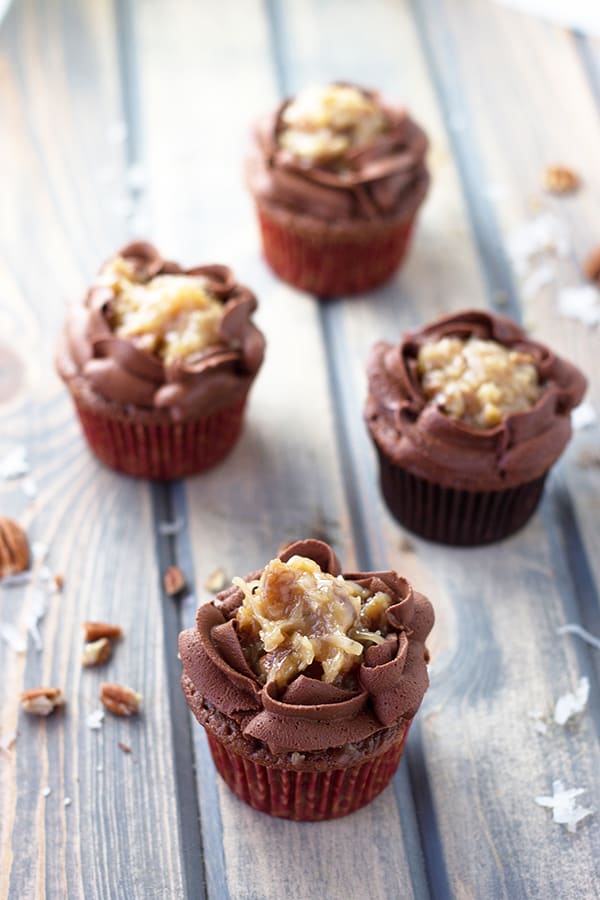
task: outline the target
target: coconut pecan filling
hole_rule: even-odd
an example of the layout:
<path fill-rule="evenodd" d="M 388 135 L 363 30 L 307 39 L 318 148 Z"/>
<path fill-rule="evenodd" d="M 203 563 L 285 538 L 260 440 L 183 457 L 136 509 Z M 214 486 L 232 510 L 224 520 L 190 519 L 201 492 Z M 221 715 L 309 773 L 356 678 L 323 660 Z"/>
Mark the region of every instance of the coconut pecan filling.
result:
<path fill-rule="evenodd" d="M 287 563 L 274 558 L 264 569 L 260 579 L 248 583 L 237 577 L 232 581 L 244 594 L 243 602 L 236 614 L 239 637 L 248 663 L 263 682 L 275 682 L 281 688 L 302 672 L 325 682 L 347 687 L 352 670 L 361 662 L 366 646 L 382 642 L 387 632 L 386 611 L 392 601 L 386 592 L 373 593 L 355 582 L 323 572 L 315 561 L 295 555 Z"/>
<path fill-rule="evenodd" d="M 219 341 L 218 327 L 223 313 L 223 306 L 206 288 L 206 280 L 198 276 L 162 274 L 149 279 L 122 257 L 116 257 L 103 267 L 94 285 L 109 287 L 114 295 L 110 302 L 109 323 L 116 336 L 134 339 L 137 346 L 155 355 L 168 365 L 178 359 L 185 359 L 203 350 Z"/>
<path fill-rule="evenodd" d="M 297 157 L 311 162 L 318 161 L 324 162 L 338 159 L 351 148 L 369 142 L 386 129 L 386 119 L 380 108 L 369 95 L 352 86 L 342 85 L 312 85 L 300 92 L 293 101 L 286 106 L 282 115 L 283 128 L 279 135 L 279 146 Z"/>
<path fill-rule="evenodd" d="M 476 427 L 487 428 L 500 424 L 506 415 L 528 410 L 534 406 L 543 391 L 533 357 L 521 351 L 507 348 L 495 341 L 471 337 L 467 340 L 453 337 L 445 337 L 437 341 L 423 344 L 418 353 L 418 371 L 424 391 L 429 401 L 437 405 L 444 414 Z"/>

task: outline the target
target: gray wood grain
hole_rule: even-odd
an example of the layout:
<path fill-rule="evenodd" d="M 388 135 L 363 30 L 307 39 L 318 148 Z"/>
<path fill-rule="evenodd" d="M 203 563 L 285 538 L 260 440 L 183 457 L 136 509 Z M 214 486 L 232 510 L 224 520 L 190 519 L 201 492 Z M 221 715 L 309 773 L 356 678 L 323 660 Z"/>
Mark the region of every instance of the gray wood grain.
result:
<path fill-rule="evenodd" d="M 0 512 L 16 515 L 27 528 L 30 538 L 48 544 L 50 569 L 65 576 L 64 592 L 51 597 L 41 626 L 42 648 L 38 653 L 29 639 L 27 654 L 17 654 L 3 641 L 0 650 L 0 736 L 17 729 L 17 741 L 9 753 L 0 752 L 0 896 L 25 900 L 30 897 L 151 898 L 183 896 L 183 869 L 175 788 L 159 572 L 155 552 L 151 495 L 147 485 L 119 477 L 97 465 L 84 446 L 66 392 L 53 370 L 54 344 L 67 299 L 76 300 L 101 259 L 127 236 L 122 204 L 127 198 L 123 146 L 117 126 L 122 118 L 112 5 L 100 2 L 78 8 L 20 2 L 11 9 L 0 31 L 0 80 L 2 201 L 0 219 L 1 344 L 8 344 L 20 357 L 28 377 L 21 394 L 0 407 L 1 454 L 14 443 L 26 443 L 38 494 L 28 502 L 18 482 L 0 482 Z M 98 689 L 103 680 L 118 680 L 139 690 L 145 698 L 139 719 L 119 720 L 107 714 L 101 732 L 86 727 L 86 715 L 99 708 Z M 88 618 L 120 623 L 125 634 L 109 664 L 99 670 L 81 670 L 82 622 Z M 19 691 L 42 683 L 61 685 L 67 700 L 65 709 L 44 721 L 19 712 Z M 36 598 L 32 586 L 22 590 L 0 589 L 0 617 L 23 630 Z M 131 746 L 131 755 L 117 748 L 119 740 Z"/>
<path fill-rule="evenodd" d="M 556 638 L 555 626 L 578 616 L 555 512 L 556 479 L 540 515 L 520 535 L 494 548 L 469 551 L 446 550 L 409 538 L 414 550 L 412 563 L 398 529 L 383 510 L 373 517 L 374 465 L 367 443 L 359 437 L 350 453 L 350 475 L 362 498 L 364 517 L 359 526 L 372 562 L 392 564 L 421 584 L 429 582 L 438 617 L 433 649 L 432 682 L 416 734 L 409 740 L 408 757 L 431 889 L 436 896 L 448 889 L 457 896 L 570 896 L 574 884 L 583 896 L 594 896 L 599 824 L 591 820 L 572 843 L 532 802 L 557 777 L 587 787 L 590 806 L 597 805 L 597 702 L 573 729 L 551 731 L 546 740 L 534 733 L 528 710 L 549 710 L 558 694 L 574 687 L 580 675 L 594 676 L 595 659 L 573 639 Z M 362 366 L 370 345 L 377 338 L 431 317 L 436 311 L 430 299 L 438 283 L 443 293 L 443 272 L 429 264 L 429 252 L 445 241 L 444 260 L 453 273 L 442 309 L 493 304 L 495 290 L 511 284 L 512 274 L 488 263 L 497 246 L 505 259 L 508 228 L 500 217 L 499 232 L 487 231 L 490 250 L 476 244 L 488 289 L 472 290 L 478 275 L 465 237 L 485 216 L 487 183 L 482 177 L 474 192 L 464 178 L 476 158 L 488 165 L 487 151 L 492 148 L 512 191 L 527 196 L 514 173 L 516 137 L 499 101 L 490 115 L 490 89 L 503 93 L 506 110 L 533 80 L 538 57 L 525 55 L 533 31 L 538 32 L 539 56 L 545 43 L 534 25 L 529 25 L 516 58 L 514 81 L 501 68 L 521 44 L 516 21 L 502 12 L 502 28 L 482 4 L 453 4 L 456 44 L 447 50 L 448 26 L 438 9 L 372 4 L 369 11 L 370 30 L 362 30 L 358 17 L 345 19 L 345 41 L 328 43 L 337 19 L 335 5 L 288 4 L 280 28 L 288 43 L 288 79 L 292 89 L 323 71 L 365 81 L 373 64 L 370 82 L 403 96 L 433 137 L 433 162 L 460 175 L 466 203 L 464 213 L 451 226 L 434 208 L 435 183 L 409 263 L 393 285 L 362 302 L 328 307 L 329 332 L 345 336 L 336 348 L 335 363 L 339 369 L 347 437 L 359 435 L 360 415 L 355 399 L 363 383 Z M 581 363 L 593 376 L 594 336 L 571 322 L 548 330 L 549 306 L 544 307 L 540 337 Z M 576 511 L 585 502 L 588 509 L 586 543 L 597 539 L 592 524 L 595 501 L 588 482 L 588 497 L 572 492 Z M 580 77 L 577 59 L 560 53 L 560 73 L 571 63 L 564 80 L 571 90 Z M 465 111 L 474 113 L 463 93 L 463 84 L 477 94 L 482 116 L 465 120 Z M 543 127 L 544 117 L 534 106 L 527 114 L 532 141 Z M 447 93 L 431 99 L 432 63 L 442 68 L 438 82 Z M 514 226 L 528 215 L 524 203 L 512 210 Z M 557 65 L 554 42 L 544 61 Z M 559 853 L 568 870 L 561 873 L 553 863 Z M 528 80 L 518 62 L 532 60 Z M 518 152 L 532 154 L 526 140 L 518 142 Z M 465 153 L 455 165 L 447 149 Z M 439 129 L 439 111 L 445 116 L 446 136 Z M 468 79 L 457 76 L 472 61 Z M 545 161 L 537 160 L 537 186 Z M 478 137 L 491 131 L 490 138 L 479 146 Z M 489 78 L 477 77 L 485 62 Z M 357 61 L 354 49 L 360 43 L 364 51 Z M 492 184 L 500 173 L 486 172 Z M 419 790 L 425 787 L 425 802 L 421 806 Z M 554 152 L 564 152 L 565 136 Z M 593 182 L 585 204 L 593 201 Z M 429 828 L 437 829 L 438 848 Z M 550 147 L 554 131 L 544 135 Z M 356 361 L 350 374 L 346 360 Z M 575 477 L 567 466 L 570 486 Z"/>
<path fill-rule="evenodd" d="M 524 532 L 497 546 L 474 550 L 440 548 L 407 535 L 390 519 L 379 496 L 374 457 L 363 426 L 364 361 L 372 343 L 449 310 L 495 305 L 522 318 L 535 334 L 581 364 L 591 380 L 590 398 L 598 410 L 597 335 L 557 315 L 555 286 L 530 300 L 508 262 L 507 240 L 516 227 L 544 208 L 563 220 L 573 246 L 559 268 L 557 285 L 579 283 L 581 262 L 598 238 L 600 45 L 480 0 L 369 3 L 305 0 L 207 4 L 191 2 L 45 4 L 28 0 L 12 7 L 0 29 L 0 346 L 14 350 L 24 365 L 22 382 L 12 399 L 0 398 L 0 452 L 25 442 L 39 492 L 27 500 L 19 482 L 0 482 L 0 514 L 12 514 L 50 548 L 49 566 L 66 577 L 64 594 L 51 597 L 42 627 L 43 649 L 19 655 L 0 643 L 0 737 L 18 728 L 14 749 L 0 753 L 0 897 L 119 897 L 344 898 L 370 897 L 561 898 L 599 896 L 600 813 L 569 835 L 532 801 L 557 779 L 588 790 L 581 803 L 599 810 L 600 653 L 555 629 L 570 620 L 598 633 L 600 467 L 580 462 L 600 453 L 598 427 L 578 434 L 552 478 L 540 511 Z M 286 541 L 307 535 L 329 539 L 348 566 L 393 566 L 433 599 L 438 619 L 430 642 L 432 683 L 392 787 L 367 808 L 342 821 L 310 825 L 272 820 L 239 803 L 214 772 L 202 729 L 191 721 L 178 688 L 177 629 L 191 624 L 208 575 L 219 566 L 230 576 L 258 567 Z M 151 239 L 175 259 L 228 262 L 260 298 L 258 320 L 268 339 L 268 357 L 253 390 L 244 435 L 226 462 L 200 477 L 174 486 L 137 484 L 98 467 L 84 447 L 65 392 L 52 370 L 53 344 L 66 298 L 77 298 L 98 261 L 133 234 Z M 407 263 L 393 283 L 367 297 L 324 305 L 275 281 L 261 261 L 251 201 L 244 190 L 241 163 L 251 119 L 306 82 L 342 77 L 378 87 L 388 96 L 404 100 L 430 134 L 433 183 Z M 131 684 L 145 694 L 144 714 L 130 723 L 107 718 L 100 734 L 84 726 L 105 675 Z M 82 672 L 80 622 L 88 617 L 121 622 L 127 634 L 108 669 Z M 550 724 L 547 736 L 535 733 L 529 710 L 549 712 L 558 695 L 574 688 L 582 674 L 593 683 L 589 711 L 565 729 Z M 18 713 L 19 690 L 44 681 L 62 684 L 68 697 L 66 711 L 40 723 Z M 548 199 L 538 189 L 543 168 L 564 161 L 583 175 L 584 187 L 574 198 Z M 36 599 L 32 588 L 0 591 L 0 619 L 23 627 Z M 182 566 L 194 591 L 179 605 L 161 598 L 160 574 L 173 561 Z M 184 525 L 172 538 L 159 534 L 158 522 L 181 519 Z M 119 739 L 133 746 L 131 756 L 117 749 Z"/>

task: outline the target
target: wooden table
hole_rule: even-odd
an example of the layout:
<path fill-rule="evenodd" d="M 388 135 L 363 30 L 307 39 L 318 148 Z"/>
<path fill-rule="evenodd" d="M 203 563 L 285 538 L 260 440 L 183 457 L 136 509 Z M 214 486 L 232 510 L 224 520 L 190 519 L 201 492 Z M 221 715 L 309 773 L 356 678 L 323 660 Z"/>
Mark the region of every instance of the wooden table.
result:
<path fill-rule="evenodd" d="M 589 399 L 599 410 L 598 332 L 557 313 L 557 288 L 581 282 L 581 261 L 600 238 L 600 44 L 480 0 L 327 0 L 176 2 L 17 0 L 0 27 L 0 344 L 19 358 L 1 376 L 21 379 L 17 393 L 1 402 L 0 456 L 22 443 L 28 448 L 29 478 L 0 482 L 1 512 L 20 519 L 32 540 L 48 545 L 47 567 L 65 577 L 64 591 L 48 598 L 39 652 L 30 636 L 24 653 L 0 641 L 0 739 L 12 746 L 0 751 L 0 897 L 103 898 L 448 898 L 587 898 L 600 896 L 599 650 L 556 628 L 571 621 L 600 634 L 600 460 L 597 425 L 578 432 L 551 478 L 540 512 L 518 536 L 490 548 L 459 550 L 435 546 L 404 534 L 382 507 L 373 454 L 362 423 L 365 357 L 371 344 L 442 313 L 470 306 L 496 308 L 526 322 L 535 336 L 582 365 L 590 379 Z M 221 566 L 231 577 L 261 566 L 284 541 L 308 535 L 330 540 L 348 568 L 394 567 L 432 598 L 438 617 L 431 643 L 431 684 L 392 787 L 361 812 L 332 823 L 300 824 L 269 819 L 238 802 L 216 776 L 201 729 L 190 718 L 180 690 L 176 635 L 191 624 L 208 575 Z M 98 263 L 132 235 L 149 236 L 167 255 L 188 262 L 229 262 L 260 297 L 259 323 L 268 337 L 268 356 L 253 393 L 244 436 L 229 460 L 204 476 L 170 485 L 130 481 L 97 465 L 83 443 L 67 394 L 53 370 L 53 349 L 66 301 L 79 298 Z M 342 76 L 382 88 L 389 97 L 404 98 L 431 138 L 432 187 L 406 267 L 390 285 L 370 296 L 323 305 L 275 280 L 261 260 L 253 212 L 242 183 L 241 164 L 249 121 L 304 83 Z M 563 222 L 570 244 L 554 282 L 530 297 L 508 261 L 508 237 L 543 208 Z M 143 715 L 133 722 L 107 716 L 100 731 L 87 728 L 86 717 L 98 707 L 98 685 L 109 676 L 143 692 Z M 82 620 L 119 621 L 126 635 L 107 670 L 81 670 Z M 550 792 L 553 779 L 587 790 L 579 802 L 598 811 L 570 835 L 533 798 Z M 582 675 L 592 683 L 589 708 L 574 722 L 538 734 L 530 710 L 550 713 L 557 696 L 573 689 Z M 18 693 L 43 682 L 62 686 L 68 700 L 64 712 L 40 721 L 19 712 Z M 25 634 L 40 588 L 0 589 L 0 619 Z M 582 189 L 571 198 L 551 198 L 539 188 L 544 167 L 557 161 L 569 164 L 582 176 Z M 161 573 L 176 562 L 196 592 L 178 603 L 163 595 Z M 183 526 L 170 535 L 160 525 L 171 521 Z"/>

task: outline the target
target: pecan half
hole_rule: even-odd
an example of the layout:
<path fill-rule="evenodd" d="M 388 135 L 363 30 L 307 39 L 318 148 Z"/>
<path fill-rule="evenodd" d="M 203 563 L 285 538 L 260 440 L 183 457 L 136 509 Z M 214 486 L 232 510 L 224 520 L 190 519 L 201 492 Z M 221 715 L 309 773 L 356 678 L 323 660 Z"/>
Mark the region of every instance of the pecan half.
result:
<path fill-rule="evenodd" d="M 15 574 L 23 571 L 29 566 L 29 547 L 27 537 L 21 526 L 12 519 L 0 517 L 0 578 Z"/>
<path fill-rule="evenodd" d="M 600 284 L 600 244 L 595 249 L 586 259 L 584 263 L 584 270 L 585 274 L 589 280 L 597 282 Z"/>
<path fill-rule="evenodd" d="M 84 650 L 81 661 L 84 667 L 91 667 L 103 664 L 111 657 L 112 651 L 112 646 L 110 641 L 107 637 L 102 637 L 96 641 L 85 643 Z"/>
<path fill-rule="evenodd" d="M 24 711 L 33 715 L 44 716 L 48 716 L 58 707 L 63 705 L 65 701 L 62 692 L 60 688 L 48 687 L 35 687 L 22 692 L 20 699 L 21 705 Z"/>
<path fill-rule="evenodd" d="M 85 639 L 86 643 L 92 643 L 104 638 L 111 640 L 119 639 L 122 635 L 122 630 L 120 626 L 110 624 L 102 622 L 93 622 L 87 621 L 82 624 L 85 632 Z"/>
<path fill-rule="evenodd" d="M 182 571 L 176 566 L 170 566 L 163 575 L 163 584 L 165 592 L 170 596 L 172 596 L 180 592 L 185 587 L 186 583 L 185 577 Z"/>
<path fill-rule="evenodd" d="M 138 713 L 142 699 L 142 696 L 129 687 L 115 683 L 103 683 L 100 688 L 100 699 L 105 708 L 114 715 L 121 716 L 130 716 Z"/>
<path fill-rule="evenodd" d="M 543 185 L 547 192 L 559 194 L 574 192 L 579 186 L 579 178 L 575 172 L 565 166 L 559 165 L 553 165 L 546 168 L 544 174 Z"/>

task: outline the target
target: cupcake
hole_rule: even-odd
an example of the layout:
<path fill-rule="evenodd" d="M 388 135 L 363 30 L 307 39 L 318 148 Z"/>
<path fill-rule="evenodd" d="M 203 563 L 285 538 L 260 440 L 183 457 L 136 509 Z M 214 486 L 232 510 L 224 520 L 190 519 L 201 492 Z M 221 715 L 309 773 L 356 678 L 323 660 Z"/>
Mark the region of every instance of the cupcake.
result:
<path fill-rule="evenodd" d="M 390 781 L 400 760 L 410 725 L 428 686 L 426 640 L 434 621 L 431 604 L 394 571 L 341 574 L 339 562 L 329 546 L 317 540 L 296 541 L 260 571 L 233 580 L 233 585 L 199 608 L 195 627 L 180 634 L 179 648 L 183 666 L 182 687 L 191 710 L 205 728 L 216 768 L 233 792 L 252 807 L 282 818 L 313 821 L 344 816 L 370 802 Z"/>
<path fill-rule="evenodd" d="M 467 311 L 446 317 L 404 336 L 399 345 L 382 342 L 375 345 L 368 360 L 369 394 L 366 407 L 366 421 L 379 457 L 381 489 L 390 511 L 403 526 L 426 538 L 455 545 L 485 544 L 506 537 L 524 525 L 537 507 L 547 473 L 563 451 L 571 435 L 570 411 L 581 402 L 587 383 L 581 372 L 543 345 L 533 341 L 511 320 L 479 311 Z"/>
<path fill-rule="evenodd" d="M 404 257 L 418 207 L 423 200 L 430 182 L 424 160 L 427 147 L 427 136 L 402 107 L 389 105 L 375 92 L 342 82 L 321 86 L 309 86 L 256 126 L 247 167 L 247 183 L 255 199 L 266 259 L 278 276 L 295 286 L 323 298 L 359 293 L 373 288 L 390 278 Z"/>
<path fill-rule="evenodd" d="M 173 479 L 197 473 L 219 462 L 232 449 L 240 434 L 247 395 L 264 355 L 264 337 L 250 319 L 258 303 L 249 289 L 237 283 L 229 267 L 209 265 L 186 269 L 163 259 L 151 243 L 129 243 L 101 268 L 84 301 L 70 310 L 57 352 L 57 369 L 69 389 L 89 446 L 102 462 L 126 475 L 156 479 Z"/>

